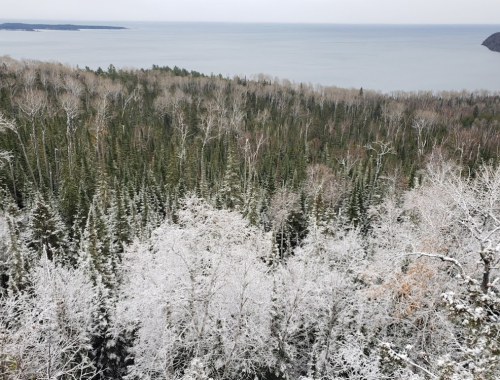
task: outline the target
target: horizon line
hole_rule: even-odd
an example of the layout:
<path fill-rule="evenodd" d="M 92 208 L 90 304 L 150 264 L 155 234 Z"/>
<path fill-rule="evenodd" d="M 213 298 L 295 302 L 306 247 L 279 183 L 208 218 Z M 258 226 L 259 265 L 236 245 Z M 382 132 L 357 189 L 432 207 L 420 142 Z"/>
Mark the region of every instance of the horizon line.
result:
<path fill-rule="evenodd" d="M 0 22 L 25 22 L 29 21 L 74 22 L 91 22 L 95 23 L 110 22 L 115 23 L 126 22 L 141 23 L 139 22 L 150 23 L 192 23 L 215 24 L 270 24 L 293 25 L 360 25 L 381 26 L 385 26 L 389 25 L 394 26 L 500 26 L 500 23 L 475 23 L 471 22 L 465 23 L 430 23 L 422 22 L 402 23 L 388 22 L 384 23 L 376 22 L 323 22 L 301 21 L 238 21 L 216 20 L 209 21 L 203 20 L 130 20 L 124 19 L 120 20 L 116 19 L 108 20 L 77 19 L 65 18 L 26 18 L 22 19 L 16 18 L 6 18 L 0 17 Z"/>

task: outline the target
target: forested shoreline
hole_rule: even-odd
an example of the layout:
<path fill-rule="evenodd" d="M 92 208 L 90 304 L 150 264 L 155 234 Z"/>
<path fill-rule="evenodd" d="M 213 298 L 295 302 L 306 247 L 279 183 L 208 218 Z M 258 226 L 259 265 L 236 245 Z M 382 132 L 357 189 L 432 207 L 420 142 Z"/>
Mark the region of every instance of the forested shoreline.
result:
<path fill-rule="evenodd" d="M 298 84 L 261 75 L 254 78 L 211 76 L 183 69 L 154 66 L 148 70 L 80 69 L 59 64 L 0 57 L 0 378 L 5 379 L 398 379 L 497 379 L 500 373 L 498 271 L 500 240 L 500 94 L 486 91 L 391 93 Z"/>

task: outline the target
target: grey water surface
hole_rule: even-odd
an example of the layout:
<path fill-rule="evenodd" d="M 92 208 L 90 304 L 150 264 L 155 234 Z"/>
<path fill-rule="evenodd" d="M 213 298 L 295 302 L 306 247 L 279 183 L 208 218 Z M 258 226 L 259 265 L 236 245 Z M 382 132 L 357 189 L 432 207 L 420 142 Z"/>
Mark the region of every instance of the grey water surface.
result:
<path fill-rule="evenodd" d="M 43 31 L 37 32 L 0 31 L 0 55 L 9 55 L 13 58 L 57 61 L 74 66 L 107 69 L 110 63 L 119 68 L 150 68 L 154 64 L 162 66 L 176 66 L 209 74 L 235 75 L 251 77 L 260 73 L 298 83 L 302 82 L 330 86 L 372 89 L 384 92 L 428 90 L 479 90 L 500 91 L 500 53 L 492 52 L 480 44 L 491 34 L 500 31 L 500 25 L 338 25 L 316 24 L 254 24 L 220 23 L 100 22 L 85 21 L 86 24 L 125 26 L 128 30 Z"/>

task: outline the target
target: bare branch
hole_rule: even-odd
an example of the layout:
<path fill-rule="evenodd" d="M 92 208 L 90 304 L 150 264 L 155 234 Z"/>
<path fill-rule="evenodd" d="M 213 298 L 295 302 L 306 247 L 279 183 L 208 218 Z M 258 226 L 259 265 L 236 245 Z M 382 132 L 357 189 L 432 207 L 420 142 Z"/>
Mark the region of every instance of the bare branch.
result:
<path fill-rule="evenodd" d="M 406 255 L 416 255 L 419 257 L 427 257 L 439 259 L 444 262 L 448 262 L 452 264 L 458 268 L 462 276 L 466 277 L 465 271 L 461 264 L 455 259 L 447 256 L 436 254 L 432 254 L 424 252 L 413 252 Z"/>
<path fill-rule="evenodd" d="M 13 120 L 11 120 L 7 119 L 0 111 L 0 132 L 3 132 L 7 130 L 10 130 L 17 134 L 17 128 Z"/>

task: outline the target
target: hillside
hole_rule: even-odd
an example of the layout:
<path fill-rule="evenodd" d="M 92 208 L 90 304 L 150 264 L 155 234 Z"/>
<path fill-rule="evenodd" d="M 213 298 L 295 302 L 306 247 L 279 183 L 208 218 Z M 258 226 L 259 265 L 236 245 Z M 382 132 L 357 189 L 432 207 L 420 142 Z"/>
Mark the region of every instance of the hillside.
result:
<path fill-rule="evenodd" d="M 495 33 L 487 38 L 487 39 L 481 44 L 487 47 L 489 49 L 496 52 L 500 52 L 500 33 Z"/>
<path fill-rule="evenodd" d="M 210 76 L 176 67 L 120 70 L 111 65 L 106 69 L 84 70 L 59 64 L 0 57 L 0 366 L 4 378 L 207 380 L 378 379 L 426 380 L 430 378 L 497 379 L 500 372 L 499 350 L 500 170 L 500 95 L 486 91 L 391 93 L 297 84 L 260 75 L 253 78 Z"/>

